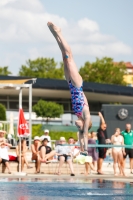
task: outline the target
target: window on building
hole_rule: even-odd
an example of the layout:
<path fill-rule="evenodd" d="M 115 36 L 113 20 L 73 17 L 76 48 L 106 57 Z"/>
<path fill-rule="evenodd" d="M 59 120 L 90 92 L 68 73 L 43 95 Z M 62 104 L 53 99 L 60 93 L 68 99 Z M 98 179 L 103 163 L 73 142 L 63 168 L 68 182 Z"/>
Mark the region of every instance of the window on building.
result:
<path fill-rule="evenodd" d="M 19 95 L 17 96 L 9 96 L 9 100 L 19 100 Z"/>
<path fill-rule="evenodd" d="M 127 71 L 129 74 L 133 74 L 133 69 L 127 69 Z"/>
<path fill-rule="evenodd" d="M 0 100 L 7 100 L 7 96 L 0 96 Z"/>
<path fill-rule="evenodd" d="M 16 109 L 14 110 L 19 109 L 19 101 L 15 102 L 11 102 L 10 100 L 9 105 L 9 109 Z"/>
<path fill-rule="evenodd" d="M 29 102 L 22 102 L 22 108 L 26 111 L 30 110 L 29 109 Z"/>
<path fill-rule="evenodd" d="M 64 111 L 69 111 L 70 109 L 69 103 L 61 103 L 59 104 L 63 105 Z"/>

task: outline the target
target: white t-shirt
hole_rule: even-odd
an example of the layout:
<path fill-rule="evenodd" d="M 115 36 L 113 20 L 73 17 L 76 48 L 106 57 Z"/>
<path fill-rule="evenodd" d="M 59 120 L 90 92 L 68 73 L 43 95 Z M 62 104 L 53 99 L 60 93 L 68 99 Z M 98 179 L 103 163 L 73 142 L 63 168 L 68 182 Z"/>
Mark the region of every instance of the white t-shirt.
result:
<path fill-rule="evenodd" d="M 49 142 L 48 141 L 47 146 L 51 147 L 51 138 L 52 137 L 43 135 L 40 137 L 41 141 L 45 138 L 47 138 Z"/>
<path fill-rule="evenodd" d="M 9 147 L 7 146 L 3 147 L 4 148 L 0 147 L 0 158 L 4 159 L 9 160 L 9 156 L 8 153 Z"/>

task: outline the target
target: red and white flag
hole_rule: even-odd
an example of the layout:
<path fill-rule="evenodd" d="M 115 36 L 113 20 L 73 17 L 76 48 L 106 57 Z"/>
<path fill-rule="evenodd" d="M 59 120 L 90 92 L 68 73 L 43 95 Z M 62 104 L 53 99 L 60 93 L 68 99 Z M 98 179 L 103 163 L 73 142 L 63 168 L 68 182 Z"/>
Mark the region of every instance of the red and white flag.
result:
<path fill-rule="evenodd" d="M 18 137 L 20 137 L 29 136 L 30 134 L 30 133 L 27 121 L 26 121 L 24 116 L 23 109 L 19 109 L 19 113 L 18 126 L 18 135 L 17 133 Z"/>

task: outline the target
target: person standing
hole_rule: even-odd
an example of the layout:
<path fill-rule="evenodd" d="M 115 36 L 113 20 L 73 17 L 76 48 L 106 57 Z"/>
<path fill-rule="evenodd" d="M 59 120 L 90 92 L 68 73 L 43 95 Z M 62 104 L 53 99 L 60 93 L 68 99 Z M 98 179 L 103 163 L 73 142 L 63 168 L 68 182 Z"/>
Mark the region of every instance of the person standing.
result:
<path fill-rule="evenodd" d="M 117 162 L 118 164 L 118 165 L 120 173 L 121 176 L 125 176 L 124 167 L 123 159 L 123 155 L 125 155 L 125 148 L 121 147 L 113 147 L 112 149 L 112 153 L 114 162 L 113 165 L 114 171 L 114 175 L 117 176 L 118 174 L 116 172 Z M 111 139 L 111 143 L 114 145 L 124 145 L 124 141 L 122 135 L 119 134 L 121 133 L 119 128 L 117 128 L 116 127 L 115 132 L 112 136 Z"/>
<path fill-rule="evenodd" d="M 102 145 L 106 145 L 106 143 L 110 143 L 110 139 L 108 139 L 106 131 L 107 126 L 103 117 L 101 113 L 102 112 L 97 113 L 99 114 L 100 120 L 100 126 L 98 130 L 97 129 L 97 133 L 98 143 Z M 101 174 L 105 174 L 102 172 L 102 167 L 103 161 L 106 157 L 106 153 L 107 149 L 106 147 L 98 147 L 99 155 L 98 161 L 97 164 L 97 173 L 103 175 Z"/>
<path fill-rule="evenodd" d="M 124 141 L 124 145 L 133 145 L 133 130 L 131 130 L 131 124 L 126 124 L 126 129 L 125 130 L 121 132 L 122 137 L 123 135 Z M 130 171 L 132 175 L 133 173 L 133 148 L 125 148 L 125 150 L 124 163 L 125 163 L 127 155 L 129 156 L 130 162 Z"/>
<path fill-rule="evenodd" d="M 42 142 L 46 137 L 48 141 L 49 141 L 47 145 L 47 146 L 51 147 L 51 137 L 49 135 L 49 130 L 47 129 L 44 130 L 44 135 L 41 136 L 40 139 Z"/>
<path fill-rule="evenodd" d="M 98 143 L 96 141 L 97 137 L 96 139 L 96 134 L 93 130 L 91 133 L 91 138 L 89 138 L 88 143 L 88 155 L 92 157 L 93 161 L 94 168 L 96 169 L 97 164 L 98 156 L 97 148 L 95 147 L 89 147 L 89 144 L 93 144 L 95 145 Z"/>

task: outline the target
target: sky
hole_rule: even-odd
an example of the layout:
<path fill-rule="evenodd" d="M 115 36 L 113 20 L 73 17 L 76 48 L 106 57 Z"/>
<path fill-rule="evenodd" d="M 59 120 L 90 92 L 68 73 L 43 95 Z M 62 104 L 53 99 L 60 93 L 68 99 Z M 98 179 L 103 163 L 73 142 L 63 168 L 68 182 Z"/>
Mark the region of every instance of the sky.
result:
<path fill-rule="evenodd" d="M 133 63 L 133 21 L 132 23 L 133 15 L 133 0 L 81 0 L 28 0 L 0 0 L 0 67 L 8 66 L 13 75 L 17 75 L 21 66 L 26 64 L 26 60 L 30 59 L 33 60 L 39 57 L 45 57 L 54 58 L 58 62 L 62 61 L 61 53 L 55 39 L 50 32 L 47 26 L 47 22 L 50 21 L 61 27 L 62 33 L 72 49 L 73 55 L 78 68 L 84 65 L 84 63 L 88 61 L 92 62 L 96 60 L 96 57 L 101 58 L 105 56 L 111 57 L 117 62 L 121 61 Z"/>

